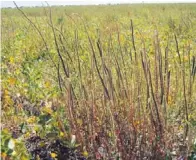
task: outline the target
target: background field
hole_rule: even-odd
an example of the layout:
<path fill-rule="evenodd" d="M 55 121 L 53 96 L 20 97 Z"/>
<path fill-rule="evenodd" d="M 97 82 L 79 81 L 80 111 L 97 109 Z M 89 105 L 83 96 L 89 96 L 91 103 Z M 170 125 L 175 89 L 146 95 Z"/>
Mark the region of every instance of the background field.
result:
<path fill-rule="evenodd" d="M 196 136 L 196 84 L 195 80 L 196 68 L 196 4 L 137 4 L 133 5 L 116 5 L 47 7 L 8 9 L 1 9 L 2 21 L 1 64 L 2 90 L 1 94 L 2 104 L 2 158 L 20 159 L 29 159 L 30 155 L 24 145 L 28 138 L 36 135 L 42 138 L 46 138 L 49 142 L 58 139 L 66 143 L 69 148 L 76 148 L 79 153 L 88 159 L 118 159 L 129 160 L 150 159 L 154 160 L 173 159 L 180 157 L 188 157 L 193 159 L 196 153 L 196 147 L 194 143 Z M 60 159 L 60 152 L 50 152 L 51 157 Z"/>

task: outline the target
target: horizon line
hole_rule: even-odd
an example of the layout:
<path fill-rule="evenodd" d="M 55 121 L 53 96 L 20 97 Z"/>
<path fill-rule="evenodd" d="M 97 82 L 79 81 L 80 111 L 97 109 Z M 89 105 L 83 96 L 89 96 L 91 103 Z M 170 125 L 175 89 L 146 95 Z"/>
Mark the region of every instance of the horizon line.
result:
<path fill-rule="evenodd" d="M 106 5 L 122 5 L 126 4 L 130 5 L 137 4 L 196 4 L 196 2 L 192 2 L 188 1 L 190 2 L 129 2 L 131 3 L 127 2 L 121 3 L 122 2 L 116 3 L 109 3 L 111 2 L 105 3 L 101 3 L 95 4 L 97 3 L 91 4 L 48 4 L 51 6 L 62 6 L 60 7 L 65 6 L 91 6 Z M 40 5 L 23 5 L 25 6 L 21 5 L 17 7 L 27 8 L 34 8 L 39 7 L 39 8 L 43 7 L 47 7 L 47 5 L 43 5 L 44 4 Z M 7 9 L 5 8 L 10 9 L 10 8 L 15 9 L 16 7 L 17 6 L 2 6 L 2 0 L 1 3 L 0 8 L 3 9 Z M 17 5 L 17 0 L 16 3 Z M 6 2 L 5 0 L 4 2 Z M 20 2 L 22 2 L 21 0 Z M 35 2 L 37 2 L 36 0 Z M 49 2 L 51 2 L 50 0 Z"/>

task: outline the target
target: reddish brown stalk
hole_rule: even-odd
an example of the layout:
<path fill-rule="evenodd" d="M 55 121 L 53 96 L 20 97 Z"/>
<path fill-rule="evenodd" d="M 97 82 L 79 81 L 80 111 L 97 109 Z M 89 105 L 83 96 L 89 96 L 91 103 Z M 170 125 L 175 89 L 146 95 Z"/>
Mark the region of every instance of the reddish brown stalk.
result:
<path fill-rule="evenodd" d="M 149 81 L 151 92 L 151 94 L 153 99 L 154 105 L 156 116 L 158 123 L 158 130 L 159 128 L 158 132 L 160 133 L 156 133 L 161 137 L 162 137 L 162 132 L 163 130 L 161 121 L 158 107 L 154 92 L 153 87 L 151 75 L 151 72 L 149 68 L 150 68 L 150 65 L 148 69 Z"/>
<path fill-rule="evenodd" d="M 156 30 L 155 29 L 154 42 L 154 48 L 155 52 L 154 57 L 154 78 L 155 88 L 154 86 L 155 90 L 154 93 L 156 94 L 154 95 L 158 103 L 159 103 L 158 100 L 159 85 L 158 72 L 159 74 L 158 65 L 158 61 L 159 63 L 158 57 L 158 53 L 159 55 L 158 50 L 158 34 Z"/>
<path fill-rule="evenodd" d="M 137 61 L 137 55 L 135 43 L 134 32 L 133 22 L 131 18 L 131 24 L 130 28 L 131 28 L 132 42 L 133 47 L 135 55 L 135 61 Z"/>
<path fill-rule="evenodd" d="M 176 47 L 176 51 L 178 55 L 180 65 L 182 63 L 181 60 L 180 51 L 179 50 L 179 46 L 176 34 L 173 36 L 175 37 Z"/>
<path fill-rule="evenodd" d="M 188 117 L 188 107 L 186 93 L 186 89 L 185 74 L 185 63 L 184 58 L 185 54 L 184 51 L 185 53 L 184 48 L 183 46 L 183 67 L 182 65 L 183 69 L 182 74 L 183 86 L 183 90 L 184 100 L 184 104 L 185 116 L 186 122 L 185 135 L 185 139 L 187 137 L 189 128 L 188 125 L 189 118 Z"/>
<path fill-rule="evenodd" d="M 85 29 L 89 42 L 92 53 L 92 57 L 95 63 L 95 67 L 97 72 L 102 85 L 104 89 L 106 95 L 109 100 L 110 98 L 109 93 L 107 88 L 102 77 L 98 67 L 98 63 L 95 55 L 95 51 L 93 46 L 92 41 L 89 35 L 85 24 L 84 25 Z"/>

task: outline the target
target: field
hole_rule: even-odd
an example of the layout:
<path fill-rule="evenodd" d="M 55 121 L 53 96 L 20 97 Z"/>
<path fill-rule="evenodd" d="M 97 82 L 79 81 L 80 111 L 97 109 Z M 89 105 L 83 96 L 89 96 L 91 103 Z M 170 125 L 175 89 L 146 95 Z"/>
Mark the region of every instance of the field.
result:
<path fill-rule="evenodd" d="M 145 4 L 123 5 L 73 6 L 48 6 L 44 7 L 1 9 L 2 20 L 1 25 L 2 30 L 1 55 L 1 160 L 56 160 L 77 159 L 110 160 L 196 160 L 196 154 L 196 15 L 196 4 Z"/>

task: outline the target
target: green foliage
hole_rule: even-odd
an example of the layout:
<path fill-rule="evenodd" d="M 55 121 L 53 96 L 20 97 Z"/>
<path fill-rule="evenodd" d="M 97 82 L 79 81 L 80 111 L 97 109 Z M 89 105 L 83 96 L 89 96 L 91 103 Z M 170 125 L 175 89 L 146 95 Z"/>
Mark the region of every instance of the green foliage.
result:
<path fill-rule="evenodd" d="M 21 138 L 17 139 L 13 139 L 11 135 L 8 130 L 4 129 L 3 131 L 2 129 L 1 136 L 1 151 L 3 155 L 4 153 L 4 157 L 12 157 L 12 159 L 21 160 L 27 160 L 29 159 L 29 155 L 28 154 L 25 145 L 24 147 L 24 142 Z"/>

